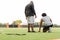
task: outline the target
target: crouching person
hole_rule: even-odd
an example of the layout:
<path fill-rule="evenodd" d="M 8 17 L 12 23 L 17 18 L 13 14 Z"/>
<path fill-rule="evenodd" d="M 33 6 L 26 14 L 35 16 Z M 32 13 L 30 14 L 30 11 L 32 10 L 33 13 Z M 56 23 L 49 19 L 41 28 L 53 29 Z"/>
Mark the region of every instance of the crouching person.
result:
<path fill-rule="evenodd" d="M 42 17 L 40 21 L 39 32 L 40 32 L 42 25 L 42 24 L 44 21 L 43 32 L 48 32 L 46 31 L 51 32 L 51 29 L 50 29 L 53 25 L 51 18 L 49 16 L 48 17 L 46 13 L 42 13 Z"/>

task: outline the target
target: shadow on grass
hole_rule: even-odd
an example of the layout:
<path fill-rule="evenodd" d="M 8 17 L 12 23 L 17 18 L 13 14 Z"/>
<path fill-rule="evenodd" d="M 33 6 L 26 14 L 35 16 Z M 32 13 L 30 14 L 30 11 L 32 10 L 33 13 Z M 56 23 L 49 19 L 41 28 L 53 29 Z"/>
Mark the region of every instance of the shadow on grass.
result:
<path fill-rule="evenodd" d="M 27 35 L 25 34 L 17 34 L 9 33 L 5 35 L 16 35 L 20 36 Z"/>

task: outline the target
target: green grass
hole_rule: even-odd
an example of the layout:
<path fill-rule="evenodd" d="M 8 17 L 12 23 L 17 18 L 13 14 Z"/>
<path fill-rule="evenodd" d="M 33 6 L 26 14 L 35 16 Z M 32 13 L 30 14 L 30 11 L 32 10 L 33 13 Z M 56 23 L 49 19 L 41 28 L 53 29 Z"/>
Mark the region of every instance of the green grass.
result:
<path fill-rule="evenodd" d="M 38 32 L 38 28 L 35 28 L 36 33 L 35 31 L 35 33 L 31 32 L 29 33 L 27 32 L 27 28 L 8 28 L 10 29 L 4 28 L 0 28 L 0 40 L 47 40 L 55 38 L 60 38 L 60 28 L 52 28 L 52 33 L 47 33 L 49 32 L 44 33 L 42 32 Z"/>

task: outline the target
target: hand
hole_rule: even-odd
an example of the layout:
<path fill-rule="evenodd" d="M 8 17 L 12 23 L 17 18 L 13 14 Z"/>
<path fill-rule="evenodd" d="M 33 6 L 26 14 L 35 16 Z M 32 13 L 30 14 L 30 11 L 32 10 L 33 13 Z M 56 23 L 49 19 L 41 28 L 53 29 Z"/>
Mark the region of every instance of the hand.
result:
<path fill-rule="evenodd" d="M 37 18 L 36 14 L 35 17 L 36 18 Z"/>

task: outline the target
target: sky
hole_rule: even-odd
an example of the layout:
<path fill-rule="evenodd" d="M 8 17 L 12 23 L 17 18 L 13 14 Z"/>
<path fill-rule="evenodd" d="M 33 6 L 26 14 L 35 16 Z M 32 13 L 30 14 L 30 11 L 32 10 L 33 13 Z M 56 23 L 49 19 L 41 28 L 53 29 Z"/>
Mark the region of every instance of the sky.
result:
<path fill-rule="evenodd" d="M 34 3 L 34 7 L 37 17 L 35 20 L 35 22 L 40 22 L 41 16 L 41 14 L 45 12 L 49 17 L 50 15 L 51 20 L 52 18 L 53 24 L 57 24 L 60 25 L 60 17 L 59 19 L 60 15 L 60 0 L 0 0 L 0 23 L 7 23 L 11 24 L 13 21 L 18 20 L 22 20 L 22 24 L 27 24 L 27 22 L 24 11 L 25 11 L 25 6 L 29 3 L 31 2 L 29 1 L 33 1 Z"/>

